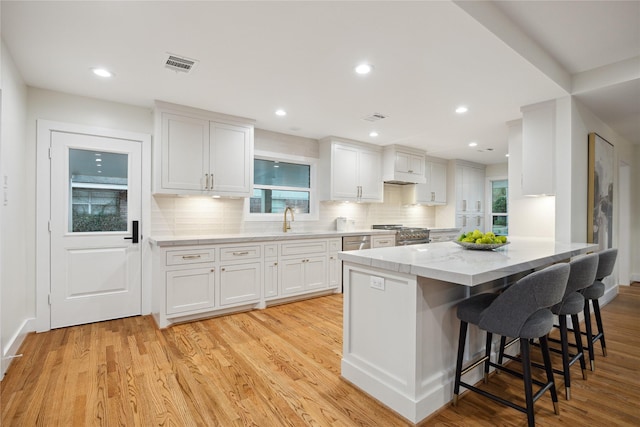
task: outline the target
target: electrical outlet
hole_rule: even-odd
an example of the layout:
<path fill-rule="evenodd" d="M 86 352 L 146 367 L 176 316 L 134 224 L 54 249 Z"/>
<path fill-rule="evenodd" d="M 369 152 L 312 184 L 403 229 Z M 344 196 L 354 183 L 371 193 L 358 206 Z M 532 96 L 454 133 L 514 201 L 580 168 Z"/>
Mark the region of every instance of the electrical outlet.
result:
<path fill-rule="evenodd" d="M 383 277 L 371 276 L 370 279 L 370 286 L 375 289 L 382 290 L 386 289 L 385 288 L 385 284 L 384 279 Z"/>

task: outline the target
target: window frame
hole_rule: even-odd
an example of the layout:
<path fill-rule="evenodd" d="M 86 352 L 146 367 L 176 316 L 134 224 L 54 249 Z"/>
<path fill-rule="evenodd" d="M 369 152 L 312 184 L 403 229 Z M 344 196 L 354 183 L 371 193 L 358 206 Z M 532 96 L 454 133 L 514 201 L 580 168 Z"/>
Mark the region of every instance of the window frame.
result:
<path fill-rule="evenodd" d="M 486 184 L 486 205 L 489 209 L 486 209 L 485 226 L 485 230 L 493 232 L 493 216 L 502 216 L 507 218 L 507 233 L 504 235 L 506 236 L 510 235 L 508 231 L 510 227 L 509 220 L 510 213 L 509 210 L 509 182 L 508 177 L 504 176 L 494 176 L 490 177 L 487 177 Z M 507 206 L 506 213 L 493 213 L 493 181 L 506 181 L 507 197 Z"/>
<path fill-rule="evenodd" d="M 310 181 L 309 194 L 309 213 L 299 213 L 294 211 L 295 221 L 317 221 L 319 218 L 319 201 L 317 195 L 317 169 L 318 159 L 314 158 L 262 151 L 255 151 L 252 163 L 255 159 L 298 164 L 309 166 Z M 251 197 L 245 198 L 243 213 L 244 212 L 244 221 L 256 221 L 279 222 L 283 222 L 283 213 L 250 213 L 250 201 Z M 301 191 L 307 191 L 298 187 L 274 186 L 268 186 L 262 185 L 256 186 L 253 181 L 251 195 L 255 187 L 260 188 L 266 188 L 274 190 Z"/>

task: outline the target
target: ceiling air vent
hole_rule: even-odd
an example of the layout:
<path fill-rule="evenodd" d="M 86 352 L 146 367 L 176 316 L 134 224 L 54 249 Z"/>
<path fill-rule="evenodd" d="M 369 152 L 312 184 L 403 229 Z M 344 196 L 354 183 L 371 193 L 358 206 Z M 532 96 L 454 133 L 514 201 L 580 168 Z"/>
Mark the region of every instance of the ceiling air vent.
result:
<path fill-rule="evenodd" d="M 373 113 L 373 114 L 363 117 L 363 120 L 373 122 L 387 118 L 388 117 L 380 113 Z"/>
<path fill-rule="evenodd" d="M 169 69 L 177 72 L 181 72 L 188 73 L 197 65 L 198 61 L 183 57 L 171 54 L 169 54 L 165 61 L 165 67 Z"/>

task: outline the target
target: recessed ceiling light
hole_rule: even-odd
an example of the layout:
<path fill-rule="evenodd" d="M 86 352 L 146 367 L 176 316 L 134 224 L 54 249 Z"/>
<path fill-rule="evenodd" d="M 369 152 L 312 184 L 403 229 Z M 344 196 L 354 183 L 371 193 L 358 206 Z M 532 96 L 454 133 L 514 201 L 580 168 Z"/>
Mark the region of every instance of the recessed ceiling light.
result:
<path fill-rule="evenodd" d="M 375 131 L 371 131 L 369 134 L 370 137 L 377 137 L 379 134 Z"/>
<path fill-rule="evenodd" d="M 100 158 L 96 158 L 95 160 L 96 162 L 100 162 L 103 160 Z"/>
<path fill-rule="evenodd" d="M 505 153 L 505 157 L 509 157 L 509 156 L 508 152 L 506 155 Z"/>
<path fill-rule="evenodd" d="M 478 145 L 477 142 L 471 142 L 467 145 L 470 147 L 474 147 Z"/>
<path fill-rule="evenodd" d="M 95 75 L 106 78 L 114 76 L 113 75 L 113 73 L 103 68 L 92 68 L 91 70 Z"/>
<path fill-rule="evenodd" d="M 455 112 L 459 114 L 462 114 L 467 112 L 468 111 L 468 107 L 464 106 L 460 106 L 456 108 Z"/>
<path fill-rule="evenodd" d="M 358 65 L 355 69 L 355 72 L 362 75 L 367 74 L 371 72 L 373 68 L 370 64 L 368 64 L 364 63 L 366 64 L 362 64 Z"/>
<path fill-rule="evenodd" d="M 275 111 L 275 114 L 279 116 L 286 116 L 287 114 L 287 112 L 286 111 L 282 109 L 279 109 Z"/>

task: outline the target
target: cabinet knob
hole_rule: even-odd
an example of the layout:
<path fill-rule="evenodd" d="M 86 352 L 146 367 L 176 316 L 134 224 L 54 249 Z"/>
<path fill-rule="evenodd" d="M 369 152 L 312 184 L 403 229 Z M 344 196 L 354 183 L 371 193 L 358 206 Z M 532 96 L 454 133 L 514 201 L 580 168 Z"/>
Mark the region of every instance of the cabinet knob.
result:
<path fill-rule="evenodd" d="M 221 268 L 222 273 L 223 272 L 226 271 L 225 268 Z"/>
<path fill-rule="evenodd" d="M 276 266 L 279 264 L 276 262 L 275 261 L 273 265 Z"/>
<path fill-rule="evenodd" d="M 211 272 L 215 272 L 215 268 L 213 268 L 212 267 Z"/>

